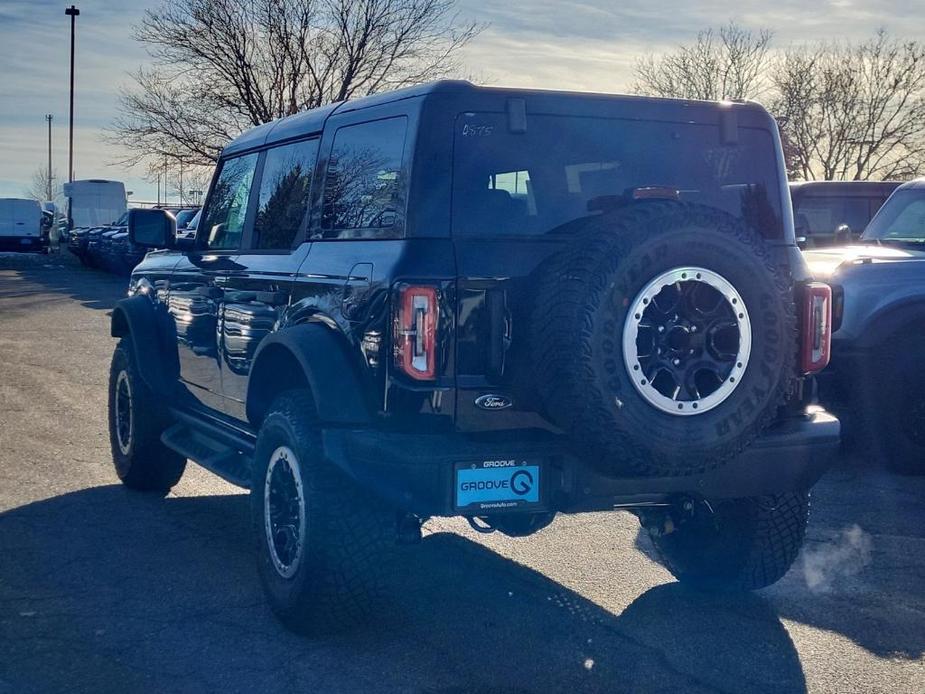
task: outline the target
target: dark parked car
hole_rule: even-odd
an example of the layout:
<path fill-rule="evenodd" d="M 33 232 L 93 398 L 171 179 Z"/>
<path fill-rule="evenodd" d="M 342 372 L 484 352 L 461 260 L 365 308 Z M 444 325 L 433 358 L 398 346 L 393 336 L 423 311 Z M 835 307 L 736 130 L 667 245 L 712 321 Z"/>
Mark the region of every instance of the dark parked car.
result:
<path fill-rule="evenodd" d="M 130 487 L 164 493 L 178 481 L 189 458 L 250 491 L 260 575 L 272 609 L 293 629 L 324 629 L 361 615 L 381 584 L 391 545 L 419 537 L 420 524 L 430 516 L 464 516 L 480 531 L 526 536 L 547 526 L 558 513 L 627 509 L 638 516 L 677 579 L 705 589 L 748 590 L 772 584 L 788 570 L 804 539 L 810 490 L 839 444 L 838 420 L 809 404 L 807 376 L 826 365 L 830 288 L 812 282 L 794 238 L 777 125 L 760 105 L 482 88 L 459 82 L 442 82 L 331 105 L 255 128 L 230 143 L 221 156 L 194 241 L 175 240 L 173 218 L 158 210 L 132 210 L 128 229 L 134 242 L 155 248 L 132 273 L 129 294 L 113 311 L 114 352 L 109 393 L 111 446 L 117 475 Z"/>
<path fill-rule="evenodd" d="M 80 227 L 76 227 L 69 230 L 67 237 L 68 250 L 77 257 L 85 265 L 89 264 L 87 249 L 89 228 Z"/>
<path fill-rule="evenodd" d="M 925 474 L 925 331 L 925 178 L 901 185 L 882 207 L 855 244 L 805 253 L 814 274 L 827 279 L 834 287 L 832 367 L 819 378 L 820 399 L 846 420 L 847 441 L 861 443 L 899 472 Z"/>
<path fill-rule="evenodd" d="M 900 183 L 893 181 L 810 181 L 789 183 L 794 214 L 796 234 L 801 247 L 809 249 L 847 243 L 857 238 L 883 203 Z"/>
<path fill-rule="evenodd" d="M 113 254 L 111 242 L 113 234 L 127 226 L 127 211 L 118 219 L 108 224 L 90 229 L 87 234 L 86 255 L 90 265 L 94 267 L 112 272 L 116 271 L 115 263 L 116 259 Z"/>

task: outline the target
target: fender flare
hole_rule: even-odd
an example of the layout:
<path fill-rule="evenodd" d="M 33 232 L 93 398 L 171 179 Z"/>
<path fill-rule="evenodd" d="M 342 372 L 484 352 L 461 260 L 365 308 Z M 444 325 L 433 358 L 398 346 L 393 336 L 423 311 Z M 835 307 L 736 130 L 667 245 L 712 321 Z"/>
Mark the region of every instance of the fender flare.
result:
<path fill-rule="evenodd" d="M 179 374 L 179 363 L 176 351 L 176 339 L 174 335 L 170 340 L 172 324 L 164 307 L 157 306 L 145 295 L 139 294 L 132 297 L 120 300 L 113 309 L 111 320 L 111 336 L 119 338 L 128 339 L 131 343 L 135 357 L 135 365 L 144 383 L 156 394 L 167 397 L 172 396 Z"/>
<path fill-rule="evenodd" d="M 925 299 L 918 297 L 910 297 L 898 302 L 890 304 L 882 308 L 868 319 L 866 327 L 858 343 L 858 348 L 865 350 L 873 350 L 882 346 L 883 341 L 905 331 L 910 338 L 917 335 L 910 329 L 910 325 L 925 325 Z"/>
<path fill-rule="evenodd" d="M 246 413 L 248 420 L 256 427 L 262 419 L 273 398 L 285 388 L 285 384 L 297 383 L 299 374 L 303 377 L 314 398 L 318 417 L 322 422 L 340 425 L 365 424 L 371 421 L 370 410 L 363 396 L 364 392 L 360 375 L 348 358 L 343 342 L 332 330 L 317 323 L 306 323 L 277 331 L 262 341 L 255 353 L 248 383 L 246 398 Z M 299 370 L 301 374 L 287 373 L 283 379 L 271 377 L 273 366 Z"/>

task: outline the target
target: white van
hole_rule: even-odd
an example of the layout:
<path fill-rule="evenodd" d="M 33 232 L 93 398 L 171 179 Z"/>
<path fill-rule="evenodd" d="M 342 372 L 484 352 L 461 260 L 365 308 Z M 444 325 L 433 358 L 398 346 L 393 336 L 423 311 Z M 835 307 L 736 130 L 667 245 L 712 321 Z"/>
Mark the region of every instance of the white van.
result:
<path fill-rule="evenodd" d="M 99 179 L 76 180 L 64 184 L 62 199 L 56 202 L 58 212 L 67 219 L 67 230 L 108 225 L 119 219 L 127 211 L 127 197 L 123 182 Z"/>
<path fill-rule="evenodd" d="M 41 204 L 37 200 L 14 198 L 0 198 L 0 251 L 32 251 L 47 252 L 47 244 L 43 229 L 43 212 Z"/>

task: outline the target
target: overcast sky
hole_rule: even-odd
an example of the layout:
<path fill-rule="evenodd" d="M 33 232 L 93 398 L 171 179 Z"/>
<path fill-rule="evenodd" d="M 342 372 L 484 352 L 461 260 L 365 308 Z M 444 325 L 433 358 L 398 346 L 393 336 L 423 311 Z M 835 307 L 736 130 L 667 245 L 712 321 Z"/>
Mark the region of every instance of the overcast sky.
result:
<path fill-rule="evenodd" d="M 880 25 L 900 36 L 925 40 L 924 0 L 710 0 L 594 0 L 587 2 L 560 0 L 494 0 L 458 0 L 462 15 L 490 24 L 465 52 L 466 70 L 475 77 L 494 84 L 619 92 L 630 88 L 634 59 L 648 52 L 658 52 L 692 39 L 699 29 L 735 21 L 750 28 L 771 28 L 778 46 L 818 39 L 865 39 Z M 53 166 L 62 177 L 67 175 L 67 146 L 69 23 L 64 13 L 65 3 L 46 0 L 0 0 L 0 196 L 19 196 L 28 186 L 33 172 L 46 164 L 47 132 L 43 114 L 53 113 Z M 109 0 L 74 0 L 82 12 L 78 20 L 75 138 L 75 170 L 78 178 L 100 177 L 125 180 L 136 200 L 154 200 L 156 186 L 141 179 L 142 171 L 130 171 L 112 164 L 120 159 L 120 151 L 101 142 L 100 133 L 111 121 L 121 87 L 129 83 L 129 73 L 147 61 L 145 51 L 130 38 L 131 28 L 152 3 Z"/>

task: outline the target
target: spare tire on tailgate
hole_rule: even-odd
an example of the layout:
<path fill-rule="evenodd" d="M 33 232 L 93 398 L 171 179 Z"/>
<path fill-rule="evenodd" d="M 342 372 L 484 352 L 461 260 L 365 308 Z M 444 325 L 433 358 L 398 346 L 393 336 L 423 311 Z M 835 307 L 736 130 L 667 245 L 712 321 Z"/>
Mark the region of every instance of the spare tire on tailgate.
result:
<path fill-rule="evenodd" d="M 592 219 L 566 249 L 543 266 L 533 320 L 533 338 L 540 393 L 547 414 L 582 446 L 589 460 L 602 472 L 613 475 L 675 476 L 698 473 L 718 466 L 746 447 L 773 420 L 796 380 L 797 333 L 792 281 L 786 268 L 775 266 L 761 236 L 731 215 L 705 206 L 654 200 Z"/>

